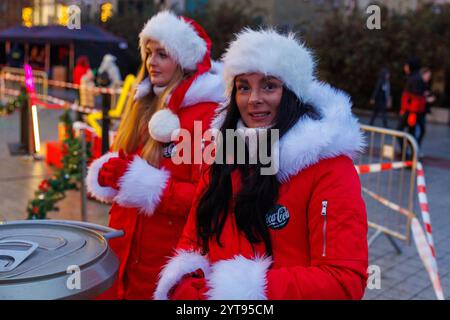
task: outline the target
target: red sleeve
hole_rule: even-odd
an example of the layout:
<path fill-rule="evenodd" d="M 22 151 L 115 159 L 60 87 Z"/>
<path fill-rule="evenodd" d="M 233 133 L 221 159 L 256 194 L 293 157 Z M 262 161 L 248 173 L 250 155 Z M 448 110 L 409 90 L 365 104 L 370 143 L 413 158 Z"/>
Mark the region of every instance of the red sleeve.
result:
<path fill-rule="evenodd" d="M 209 167 L 205 167 L 205 168 L 202 172 L 202 176 L 200 179 L 196 189 L 192 207 L 190 211 L 183 231 L 178 244 L 177 249 L 192 251 L 198 250 L 197 232 L 196 221 L 196 213 L 198 204 L 201 196 L 203 192 L 207 185 L 208 177 Z"/>
<path fill-rule="evenodd" d="M 196 192 L 197 185 L 201 174 L 202 168 L 205 168 L 205 164 L 201 165 L 197 164 L 191 164 L 191 176 L 189 181 L 181 181 L 171 177 L 168 182 L 166 187 L 162 195 L 160 205 L 160 212 L 166 214 L 186 216 L 189 214 Z M 191 111 L 187 114 L 188 118 L 187 122 L 202 121 L 202 133 L 209 129 L 213 117 L 218 104 L 206 102 L 207 103 L 199 103 L 198 105 L 190 107 Z M 206 141 L 203 145 L 207 146 L 210 142 Z M 194 161 L 193 154 L 192 156 L 192 161 Z"/>
<path fill-rule="evenodd" d="M 194 197 L 197 182 L 186 182 L 178 181 L 170 177 L 167 185 L 162 195 L 160 203 L 157 210 L 165 214 L 187 216 L 190 210 L 192 205 L 192 201 Z"/>
<path fill-rule="evenodd" d="M 311 267 L 298 266 L 276 269 L 269 269 L 267 276 L 268 283 L 267 290 L 267 298 L 275 299 L 362 299 L 366 285 L 368 261 L 367 228 L 367 220 L 365 207 L 361 194 L 360 182 L 352 161 L 346 157 L 339 157 L 334 159 L 324 160 L 317 165 L 312 191 L 307 214 L 310 239 Z M 327 201 L 326 216 L 322 215 L 324 201 Z"/>

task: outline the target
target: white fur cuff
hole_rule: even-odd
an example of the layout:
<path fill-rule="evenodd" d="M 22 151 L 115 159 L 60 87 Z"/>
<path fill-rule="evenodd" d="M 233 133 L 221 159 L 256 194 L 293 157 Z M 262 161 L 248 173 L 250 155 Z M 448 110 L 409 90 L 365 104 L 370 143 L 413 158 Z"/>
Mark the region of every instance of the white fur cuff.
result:
<path fill-rule="evenodd" d="M 253 260 L 251 260 L 239 255 L 229 260 L 225 260 L 215 263 L 212 267 L 211 273 L 208 278 L 208 287 L 210 288 L 207 295 L 210 300 L 267 300 L 266 289 L 267 283 L 266 274 L 272 263 L 271 257 L 257 257 Z"/>
<path fill-rule="evenodd" d="M 183 276 L 198 269 L 202 269 L 206 278 L 209 274 L 209 260 L 198 252 L 181 250 L 178 250 L 175 256 L 170 259 L 161 272 L 159 277 L 160 277 L 154 296 L 154 300 L 169 300 L 168 294 L 171 289 L 181 280 Z"/>
<path fill-rule="evenodd" d="M 155 168 L 138 156 L 135 156 L 125 173 L 119 180 L 120 190 L 114 200 L 120 205 L 127 207 L 132 207 L 139 208 L 142 213 L 152 215 L 159 203 L 160 199 L 170 177 L 170 173 L 165 170 Z"/>
<path fill-rule="evenodd" d="M 110 152 L 93 161 L 89 167 L 88 172 L 86 179 L 87 191 L 94 197 L 100 201 L 105 202 L 111 202 L 118 192 L 116 189 L 109 187 L 103 187 L 98 184 L 98 175 L 100 170 L 104 163 L 105 163 L 110 159 L 114 157 L 118 157 L 118 152 Z"/>

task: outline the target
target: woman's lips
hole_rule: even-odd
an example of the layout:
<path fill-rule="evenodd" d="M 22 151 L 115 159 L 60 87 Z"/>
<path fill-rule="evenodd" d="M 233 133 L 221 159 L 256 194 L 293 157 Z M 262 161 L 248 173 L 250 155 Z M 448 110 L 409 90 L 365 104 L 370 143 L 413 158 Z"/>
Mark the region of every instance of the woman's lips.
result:
<path fill-rule="evenodd" d="M 265 120 L 270 116 L 270 112 L 253 112 L 249 113 L 250 118 L 255 121 L 261 121 Z"/>

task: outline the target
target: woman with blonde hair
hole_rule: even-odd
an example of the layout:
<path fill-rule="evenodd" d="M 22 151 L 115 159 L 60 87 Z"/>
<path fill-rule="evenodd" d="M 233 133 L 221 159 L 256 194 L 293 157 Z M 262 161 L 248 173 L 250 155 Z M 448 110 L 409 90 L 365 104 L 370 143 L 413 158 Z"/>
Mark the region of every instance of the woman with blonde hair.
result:
<path fill-rule="evenodd" d="M 201 121 L 203 132 L 208 128 L 217 106 L 223 99 L 223 82 L 219 65 L 212 62 L 210 58 L 211 41 L 205 31 L 192 20 L 164 11 L 151 18 L 140 33 L 140 47 L 143 66 L 138 77 L 143 80 L 137 88 L 134 101 L 124 115 L 113 145 L 113 151 L 94 161 L 90 166 L 87 179 L 89 192 L 99 200 L 113 202 L 110 212 L 110 227 L 126 231 L 124 237 L 110 240 L 110 245 L 120 260 L 118 277 L 112 288 L 100 297 L 107 299 L 150 299 L 153 294 L 157 276 L 167 257 L 176 244 L 186 220 L 200 173 L 201 164 L 173 162 L 179 142 L 176 133 L 183 129 L 191 134 L 190 144 L 199 143 L 194 141 L 194 121 Z"/>

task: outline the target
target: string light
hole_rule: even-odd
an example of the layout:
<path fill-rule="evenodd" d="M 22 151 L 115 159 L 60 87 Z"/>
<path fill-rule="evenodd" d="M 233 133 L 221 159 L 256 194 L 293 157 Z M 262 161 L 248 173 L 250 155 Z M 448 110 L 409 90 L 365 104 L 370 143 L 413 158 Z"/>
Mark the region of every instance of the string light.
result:
<path fill-rule="evenodd" d="M 101 13 L 100 17 L 102 22 L 104 23 L 110 19 L 112 17 L 113 13 L 113 7 L 111 3 L 105 3 L 101 5 Z"/>

